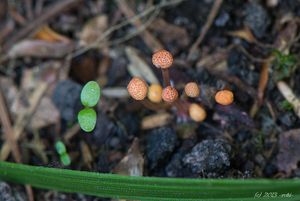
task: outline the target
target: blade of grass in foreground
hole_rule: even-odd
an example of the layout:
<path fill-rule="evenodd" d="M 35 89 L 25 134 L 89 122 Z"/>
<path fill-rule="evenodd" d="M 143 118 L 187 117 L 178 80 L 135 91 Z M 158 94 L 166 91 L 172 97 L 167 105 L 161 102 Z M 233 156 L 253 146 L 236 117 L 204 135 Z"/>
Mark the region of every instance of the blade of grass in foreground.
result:
<path fill-rule="evenodd" d="M 300 200 L 300 179 L 283 180 L 249 179 L 244 180 L 218 179 L 181 179 L 167 178 L 145 177 L 137 177 L 123 176 L 111 174 L 101 174 L 97 173 L 53 168 L 40 167 L 4 162 L 0 162 L 0 180 L 9 181 L 24 184 L 29 184 L 36 187 L 55 190 L 65 192 L 74 192 L 103 197 L 118 198 L 134 200 L 155 200 L 182 201 L 231 200 L 246 201 L 257 200 L 261 201 L 266 200 L 278 201 L 289 200 Z M 255 199 L 255 195 L 260 197 Z"/>

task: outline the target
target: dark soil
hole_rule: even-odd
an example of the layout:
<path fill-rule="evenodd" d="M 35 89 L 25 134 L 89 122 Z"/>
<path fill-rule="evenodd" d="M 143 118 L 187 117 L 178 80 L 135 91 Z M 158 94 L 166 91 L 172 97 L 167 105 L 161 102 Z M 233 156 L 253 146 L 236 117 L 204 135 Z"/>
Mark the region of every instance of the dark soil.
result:
<path fill-rule="evenodd" d="M 155 44 L 147 42 L 147 34 L 140 32 L 118 43 L 131 33 L 136 33 L 138 27 L 130 23 L 114 31 L 99 44 L 95 41 L 100 37 L 105 37 L 105 31 L 126 20 L 122 6 L 115 1 L 96 0 L 76 1 L 60 11 L 56 11 L 54 5 L 61 4 L 63 0 L 48 0 L 16 1 L 0 0 L 0 86 L 13 127 L 19 115 L 27 111 L 30 106 L 30 100 L 43 83 L 47 85 L 34 113 L 29 114 L 24 131 L 18 141 L 21 152 L 22 163 L 52 167 L 108 173 L 121 173 L 115 169 L 126 155 L 134 140 L 138 138 L 139 146 L 138 155 L 142 157 L 141 175 L 148 176 L 202 178 L 291 178 L 300 177 L 300 158 L 292 156 L 297 150 L 285 146 L 292 138 L 294 147 L 300 147 L 300 118 L 297 114 L 295 105 L 290 104 L 278 87 L 278 77 L 292 90 L 296 97 L 300 98 L 299 43 L 299 34 L 300 0 L 247 0 L 224 0 L 202 42 L 197 46 L 192 59 L 188 58 L 189 52 L 206 23 L 215 0 L 188 0 L 162 8 L 150 25 L 146 23 L 153 13 L 141 19 L 139 27 L 144 24 L 152 37 L 174 55 L 174 63 L 170 73 L 172 82 L 181 94 L 187 81 L 198 81 L 202 93 L 198 99 L 186 99 L 184 103 L 200 102 L 207 110 L 207 117 L 204 122 L 198 123 L 191 120 L 187 113 L 175 107 L 159 110 L 148 108 L 124 94 L 127 85 L 132 76 L 128 69 L 133 62 L 127 52 L 128 46 L 136 49 L 138 58 L 147 63 L 162 85 L 162 78 L 159 70 L 150 63 Z M 97 80 L 101 87 L 102 93 L 100 101 L 96 108 L 98 116 L 95 130 L 89 134 L 77 128 L 77 114 L 83 107 L 80 102 L 80 92 L 84 84 L 91 80 Z M 76 200 L 109 200 L 76 194 L 67 194 L 34 189 L 35 200 L 63 201 Z M 277 41 L 281 36 L 289 46 L 280 53 L 292 55 L 296 60 L 290 66 L 287 60 L 280 69 L 275 62 L 271 62 L 266 72 L 262 70 L 267 58 L 280 48 Z M 0 201 L 27 200 L 25 188 L 0 182 Z M 215 92 L 222 89 L 231 89 L 235 97 L 234 103 L 228 106 L 222 106 L 215 103 L 214 98 Z M 57 140 L 62 140 L 65 144 L 72 161 L 70 166 L 64 167 L 60 161 L 54 145 Z M 162 1 L 125 1 L 135 14 L 141 13 L 151 5 L 158 5 Z M 170 117 L 168 121 L 151 123 L 151 128 L 143 129 L 146 119 L 166 112 Z M 46 34 L 51 40 L 39 37 L 36 32 L 45 24 L 60 37 Z M 39 18 L 47 15 L 46 10 L 52 10 L 56 14 L 39 23 Z M 0 148 L 6 140 L 5 135 L 1 131 Z M 83 51 L 88 43 L 98 47 Z M 21 41 L 29 41 L 28 46 L 20 46 Z M 11 154 L 7 161 L 16 161 Z M 88 33 L 83 37 L 84 28 Z M 244 34 L 236 34 L 239 29 Z M 44 98 L 46 103 L 42 105 Z"/>

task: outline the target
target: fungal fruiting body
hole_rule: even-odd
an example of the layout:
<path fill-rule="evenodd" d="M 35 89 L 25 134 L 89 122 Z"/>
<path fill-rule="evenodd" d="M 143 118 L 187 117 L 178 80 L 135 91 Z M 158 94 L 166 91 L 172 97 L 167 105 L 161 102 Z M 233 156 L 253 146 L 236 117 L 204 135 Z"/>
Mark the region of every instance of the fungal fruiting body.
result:
<path fill-rule="evenodd" d="M 195 103 L 192 103 L 189 107 L 189 115 L 191 118 L 193 120 L 197 122 L 201 122 L 205 119 L 207 115 L 205 109 L 201 106 Z"/>
<path fill-rule="evenodd" d="M 160 50 L 156 52 L 155 52 L 152 57 L 152 61 L 153 65 L 157 67 L 158 68 L 166 69 L 170 67 L 172 65 L 173 61 L 173 57 L 171 53 L 169 51 L 165 50 Z"/>
<path fill-rule="evenodd" d="M 131 97 L 136 100 L 142 100 L 146 97 L 148 89 L 148 87 L 145 81 L 142 79 L 138 77 L 133 77 L 135 78 L 132 78 L 127 87 L 127 89 Z"/>
<path fill-rule="evenodd" d="M 170 80 L 169 69 L 173 63 L 173 56 L 169 51 L 161 49 L 163 50 L 156 51 L 152 56 L 152 61 L 153 65 L 162 70 L 162 75 L 164 83 L 164 88 L 159 84 L 151 84 L 149 88 L 144 80 L 138 77 L 134 77 L 129 83 L 127 87 L 128 91 L 132 98 L 136 100 L 143 100 L 147 96 L 149 100 L 153 103 L 160 103 L 163 99 L 163 101 L 174 105 L 178 110 L 182 110 L 182 102 L 177 100 L 179 95 L 177 89 L 171 85 Z M 205 120 L 207 114 L 203 106 L 199 104 L 195 103 L 188 103 L 189 105 L 188 112 L 191 119 L 197 122 L 201 122 Z M 221 90 L 215 94 L 215 101 L 222 105 L 228 105 L 232 103 L 234 98 L 233 93 L 229 90 Z M 199 85 L 195 82 L 189 82 L 184 86 L 185 97 L 196 98 L 200 96 L 200 90 Z M 146 100 L 142 102 L 146 105 L 151 103 Z M 187 112 L 185 108 L 184 110 L 185 114 Z"/>
<path fill-rule="evenodd" d="M 218 91 L 215 96 L 215 101 L 220 104 L 223 105 L 229 105 L 233 102 L 234 98 L 233 92 L 229 90 L 220 90 L 222 91 Z"/>
<path fill-rule="evenodd" d="M 171 103 L 175 101 L 178 97 L 178 93 L 176 89 L 174 87 L 168 86 L 167 87 L 163 89 L 162 95 L 162 99 L 166 102 Z"/>
<path fill-rule="evenodd" d="M 148 94 L 147 96 L 150 101 L 156 103 L 158 103 L 162 101 L 162 88 L 160 84 L 154 84 L 150 85 L 150 86 L 148 90 Z"/>
<path fill-rule="evenodd" d="M 190 97 L 194 98 L 199 96 L 200 94 L 200 90 L 198 84 L 194 82 L 190 82 L 185 85 L 185 89 L 184 89 L 187 96 Z"/>

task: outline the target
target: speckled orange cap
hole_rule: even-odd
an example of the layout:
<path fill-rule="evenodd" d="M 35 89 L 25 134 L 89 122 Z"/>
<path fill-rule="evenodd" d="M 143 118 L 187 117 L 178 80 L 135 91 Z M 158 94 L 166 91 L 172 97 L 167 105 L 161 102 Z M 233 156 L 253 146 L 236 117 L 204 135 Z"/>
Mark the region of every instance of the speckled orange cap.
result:
<path fill-rule="evenodd" d="M 145 81 L 142 79 L 138 77 L 133 77 L 135 78 L 132 78 L 127 87 L 127 89 L 132 98 L 136 100 L 142 100 L 146 97 L 148 89 L 148 87 Z"/>
<path fill-rule="evenodd" d="M 167 102 L 170 103 L 174 102 L 178 97 L 178 93 L 176 89 L 174 87 L 168 86 L 167 87 L 163 89 L 162 95 L 162 99 Z"/>
<path fill-rule="evenodd" d="M 186 84 L 185 87 L 185 92 L 187 96 L 194 98 L 199 96 L 200 94 L 200 90 L 198 84 L 194 82 L 190 82 Z"/>
<path fill-rule="evenodd" d="M 172 65 L 173 61 L 173 57 L 171 53 L 169 51 L 165 50 L 160 50 L 156 52 L 155 52 L 152 57 L 152 61 L 153 65 L 157 67 L 157 68 L 161 68 L 164 69 L 168 68 Z"/>
<path fill-rule="evenodd" d="M 228 105 L 232 103 L 234 99 L 234 96 L 232 91 L 228 90 L 220 90 L 222 91 L 218 91 L 215 96 L 215 98 L 216 102 L 222 105 Z"/>

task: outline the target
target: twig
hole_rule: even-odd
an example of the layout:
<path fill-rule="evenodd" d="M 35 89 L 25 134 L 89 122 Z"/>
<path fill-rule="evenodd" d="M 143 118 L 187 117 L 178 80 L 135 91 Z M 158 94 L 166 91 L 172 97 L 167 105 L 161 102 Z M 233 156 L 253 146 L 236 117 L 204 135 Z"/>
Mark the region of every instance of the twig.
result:
<path fill-rule="evenodd" d="M 10 13 L 10 15 L 14 21 L 18 23 L 19 25 L 24 26 L 26 23 L 26 19 L 14 9 L 11 9 L 9 13 Z"/>
<path fill-rule="evenodd" d="M 223 1 L 224 0 L 215 0 L 215 1 L 212 8 L 210 12 L 207 20 L 204 26 L 201 31 L 199 36 L 194 43 L 190 49 L 188 54 L 187 59 L 188 61 L 195 60 L 195 54 L 199 45 L 200 45 L 208 31 L 211 26 L 213 22 L 213 21 L 217 15 Z"/>
<path fill-rule="evenodd" d="M 161 49 L 163 49 L 163 47 L 161 43 L 147 30 L 144 30 L 142 35 L 141 36 L 149 48 L 151 48 L 153 52 L 154 51 Z M 127 18 L 131 18 L 135 16 L 136 15 L 134 11 L 129 6 L 127 1 L 120 0 L 116 0 L 118 5 L 120 9 L 124 14 Z M 142 21 L 139 19 L 132 22 L 130 23 L 138 29 L 143 25 Z"/>
<path fill-rule="evenodd" d="M 107 40 L 108 37 L 114 32 L 129 24 L 135 22 L 133 21 L 139 20 L 144 17 L 155 11 L 160 10 L 165 7 L 175 5 L 188 0 L 174 0 L 170 1 L 163 1 L 160 3 L 156 5 L 153 5 L 146 9 L 142 12 L 129 19 L 126 20 L 114 26 L 113 26 L 107 30 L 96 39 L 95 42 L 87 46 L 77 48 L 72 54 L 72 58 L 76 57 L 84 53 L 93 48 L 99 48 L 100 46 L 103 47 L 100 44 Z"/>
<path fill-rule="evenodd" d="M 79 124 L 75 124 L 75 125 L 71 127 L 71 128 L 66 131 L 67 132 L 63 134 L 64 141 L 68 142 L 80 131 L 80 127 Z"/>
<path fill-rule="evenodd" d="M 259 58 L 252 55 L 242 46 L 240 45 L 233 45 L 232 48 L 234 48 L 234 47 L 238 49 L 247 57 L 251 60 L 258 63 L 262 63 L 269 62 L 270 58 L 269 57 L 267 58 Z"/>
<path fill-rule="evenodd" d="M 4 130 L 4 134 L 6 138 L 5 145 L 8 147 L 12 150 L 12 153 L 14 158 L 17 163 L 21 163 L 22 161 L 21 157 L 21 153 L 17 143 L 17 139 L 15 137 L 15 133 L 9 118 L 8 111 L 5 105 L 4 97 L 3 96 L 1 88 L 0 91 L 0 119 Z M 29 201 L 34 201 L 34 198 L 32 189 L 30 185 L 25 185 L 26 190 L 28 198 Z"/>
<path fill-rule="evenodd" d="M 36 16 L 40 15 L 41 14 L 44 2 L 44 0 L 37 0 L 36 3 L 35 7 L 35 11 L 34 11 Z"/>
<path fill-rule="evenodd" d="M 16 162 L 20 163 L 21 161 L 21 154 L 18 145 L 14 136 L 15 136 L 13 128 L 9 118 L 8 111 L 6 107 L 5 101 L 2 92 L 2 90 L 0 90 L 0 117 L 1 123 L 3 127 L 4 131 L 4 137 L 5 135 L 7 145 L 11 148 L 13 156 Z"/>
<path fill-rule="evenodd" d="M 22 113 L 18 116 L 15 124 L 14 127 L 13 126 L 15 136 L 14 137 L 16 141 L 19 139 L 29 121 L 30 121 L 31 117 L 38 105 L 40 101 L 40 100 L 47 89 L 48 88 L 48 84 L 43 82 L 39 84 L 38 87 L 33 94 L 31 99 L 29 100 L 30 104 L 29 108 L 23 113 Z M 1 149 L 1 160 L 6 160 L 11 150 L 11 149 L 8 142 L 5 142 Z"/>
<path fill-rule="evenodd" d="M 283 81 L 280 81 L 276 83 L 277 85 L 277 87 L 280 92 L 289 103 L 293 105 L 293 109 L 297 116 L 300 118 L 300 99 L 296 97 L 296 96 L 290 87 Z"/>
<path fill-rule="evenodd" d="M 83 0 L 63 0 L 65 1 L 60 1 L 46 10 L 44 14 L 40 16 L 35 18 L 32 22 L 27 24 L 28 25 L 24 27 L 9 40 L 5 43 L 4 48 L 6 50 L 10 48 L 14 43 L 21 39 L 25 37 L 40 26 L 47 22 L 50 19 L 61 13 L 63 10 L 72 8 L 73 7 Z"/>
<path fill-rule="evenodd" d="M 32 4 L 32 0 L 25 0 L 25 4 L 26 12 L 27 19 L 32 20 L 33 19 Z"/>

